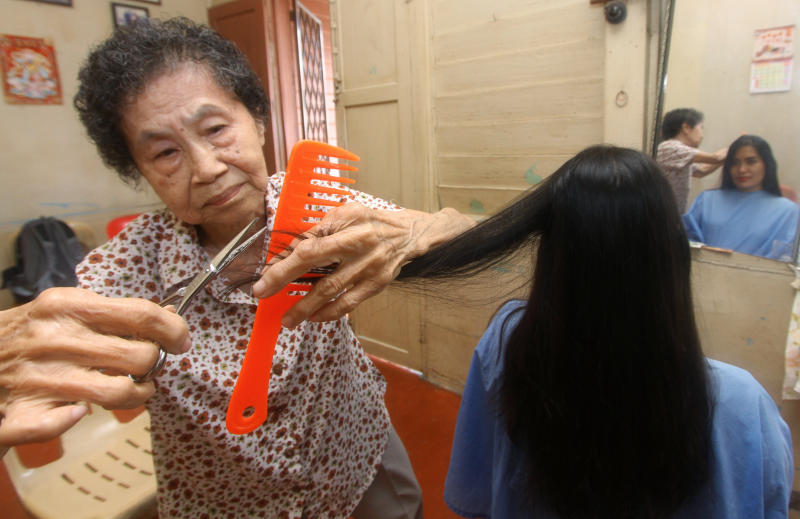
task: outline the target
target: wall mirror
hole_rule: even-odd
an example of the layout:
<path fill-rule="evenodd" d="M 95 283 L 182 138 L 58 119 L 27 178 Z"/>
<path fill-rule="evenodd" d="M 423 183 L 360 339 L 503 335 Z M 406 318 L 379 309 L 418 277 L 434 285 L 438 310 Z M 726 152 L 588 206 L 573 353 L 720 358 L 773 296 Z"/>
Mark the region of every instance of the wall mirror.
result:
<path fill-rule="evenodd" d="M 797 151 L 800 132 L 800 71 L 793 70 L 786 90 L 767 93 L 751 93 L 756 31 L 793 25 L 796 38 L 800 16 L 800 3 L 795 0 L 771 0 L 767 2 L 730 2 L 726 0 L 671 0 L 662 5 L 666 27 L 662 54 L 666 59 L 665 73 L 659 83 L 661 88 L 654 142 L 660 141 L 660 121 L 663 114 L 674 108 L 687 107 L 698 109 L 705 115 L 704 125 L 705 137 L 699 149 L 711 152 L 727 146 L 743 133 L 759 135 L 768 141 L 776 158 L 780 183 L 800 192 L 800 155 Z M 772 62 L 768 65 L 760 63 L 756 72 L 761 75 L 763 85 L 778 85 L 787 72 L 785 63 Z M 689 204 L 702 191 L 719 187 L 721 179 L 721 168 L 706 177 L 692 180 Z M 797 258 L 797 238 L 792 257 Z"/>

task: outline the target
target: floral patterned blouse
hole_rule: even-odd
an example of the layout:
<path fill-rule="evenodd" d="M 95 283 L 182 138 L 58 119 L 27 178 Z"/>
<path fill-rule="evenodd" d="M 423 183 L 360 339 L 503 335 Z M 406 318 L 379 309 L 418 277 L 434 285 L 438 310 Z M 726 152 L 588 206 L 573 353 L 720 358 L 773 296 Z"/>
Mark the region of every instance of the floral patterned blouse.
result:
<path fill-rule="evenodd" d="M 325 323 L 304 323 L 294 330 L 282 329 L 276 347 L 269 387 L 269 415 L 266 423 L 248 435 L 232 435 L 225 428 L 226 409 L 247 347 L 258 300 L 238 289 L 231 292 L 221 275 L 191 302 L 185 313 L 194 345 L 187 354 L 171 356 L 156 381 L 157 393 L 146 403 L 151 416 L 152 442 L 158 485 L 159 516 L 173 518 L 229 517 L 234 518 L 347 518 L 372 482 L 388 439 L 389 417 L 384 403 L 385 381 L 364 352 L 345 319 Z M 76 270 L 82 286 L 109 297 L 138 297 L 159 301 L 175 287 L 203 269 L 210 259 L 199 243 L 194 227 L 178 220 L 167 209 L 142 215 L 107 243 L 91 252 Z M 271 176 L 266 194 L 267 226 L 271 229 L 284 174 Z M 396 209 L 395 205 L 353 190 L 351 199 L 373 208 Z"/>
<path fill-rule="evenodd" d="M 658 146 L 656 161 L 662 169 L 674 192 L 679 211 L 682 214 L 686 212 L 690 192 L 691 178 L 695 171 L 699 170 L 700 166 L 691 162 L 699 150 L 674 139 L 662 141 Z"/>

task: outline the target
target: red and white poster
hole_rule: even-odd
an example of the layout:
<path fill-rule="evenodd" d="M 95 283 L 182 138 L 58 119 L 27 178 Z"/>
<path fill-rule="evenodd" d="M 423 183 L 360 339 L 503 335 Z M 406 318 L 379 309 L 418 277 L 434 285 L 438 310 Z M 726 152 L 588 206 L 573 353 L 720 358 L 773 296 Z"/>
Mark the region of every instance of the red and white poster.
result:
<path fill-rule="evenodd" d="M 761 61 L 785 59 L 793 57 L 793 42 L 795 31 L 795 25 L 786 26 L 759 30 L 755 30 L 755 41 L 752 59 L 754 61 Z"/>
<path fill-rule="evenodd" d="M 3 87 L 5 100 L 10 104 L 62 104 L 62 93 L 55 53 L 52 43 L 46 39 L 7 35 L 0 35 L 0 60 L 2 64 Z"/>

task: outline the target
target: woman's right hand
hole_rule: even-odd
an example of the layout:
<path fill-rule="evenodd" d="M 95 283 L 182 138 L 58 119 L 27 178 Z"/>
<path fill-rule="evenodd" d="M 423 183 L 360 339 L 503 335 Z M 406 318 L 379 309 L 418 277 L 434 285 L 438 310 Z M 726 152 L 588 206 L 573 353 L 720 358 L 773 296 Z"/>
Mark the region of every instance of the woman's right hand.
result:
<path fill-rule="evenodd" d="M 312 268 L 338 265 L 333 272 L 320 279 L 306 295 L 283 315 L 282 326 L 293 328 L 305 320 L 328 321 L 337 319 L 352 311 L 358 304 L 380 292 L 398 275 L 403 264 L 474 226 L 474 220 L 449 207 L 432 214 L 409 209 L 395 211 L 371 209 L 359 203 L 352 202 L 329 210 L 320 223 L 306 233 L 307 238 L 294 243 L 292 252 L 285 258 L 271 264 L 262 270 L 261 278 L 253 287 L 253 295 L 260 298 L 269 297 Z"/>
<path fill-rule="evenodd" d="M 713 154 L 720 163 L 724 162 L 728 152 L 728 147 L 723 147 L 725 148 L 721 148 L 714 152 L 714 154 Z"/>
<path fill-rule="evenodd" d="M 187 326 L 184 320 L 173 311 L 146 300 L 133 298 L 106 298 L 87 290 L 76 288 L 54 288 L 46 291 L 30 303 L 0 312 L 0 456 L 9 446 L 35 441 L 44 441 L 56 437 L 71 427 L 88 412 L 87 401 L 108 408 L 133 408 L 145 402 L 155 391 L 154 383 L 136 383 L 126 374 L 145 374 L 157 361 L 159 346 L 171 354 L 187 352 L 191 345 Z"/>

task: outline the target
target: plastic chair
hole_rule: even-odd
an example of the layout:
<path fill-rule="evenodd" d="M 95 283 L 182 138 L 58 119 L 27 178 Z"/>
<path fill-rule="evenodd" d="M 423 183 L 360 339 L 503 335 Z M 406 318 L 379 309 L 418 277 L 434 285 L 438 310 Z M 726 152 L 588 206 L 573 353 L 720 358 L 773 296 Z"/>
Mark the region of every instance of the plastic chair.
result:
<path fill-rule="evenodd" d="M 66 517 L 78 519 L 153 517 L 156 511 L 156 482 L 152 460 L 149 413 L 141 413 L 126 423 L 122 423 L 110 412 L 92 404 L 92 412 L 71 429 L 60 436 L 63 453 L 57 460 L 35 468 L 25 467 L 16 449 L 10 449 L 3 459 L 12 482 L 23 506 L 34 516 L 41 519 L 58 519 Z"/>
<path fill-rule="evenodd" d="M 106 227 L 106 234 L 108 239 L 110 239 L 114 236 L 120 231 L 131 221 L 135 219 L 139 216 L 139 213 L 135 214 L 130 214 L 117 217 L 109 221 Z"/>

